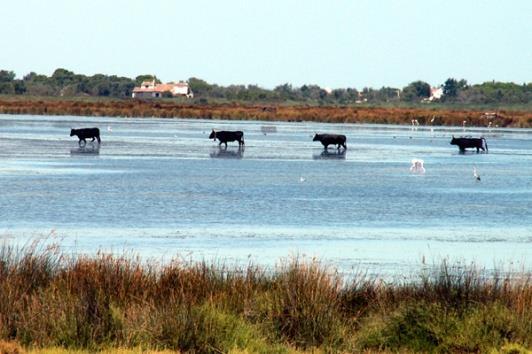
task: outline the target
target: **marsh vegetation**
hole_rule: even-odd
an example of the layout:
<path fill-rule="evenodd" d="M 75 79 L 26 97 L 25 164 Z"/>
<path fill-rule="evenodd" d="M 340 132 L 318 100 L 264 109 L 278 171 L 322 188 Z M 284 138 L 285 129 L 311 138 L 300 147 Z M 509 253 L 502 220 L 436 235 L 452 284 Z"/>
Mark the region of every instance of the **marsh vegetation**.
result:
<path fill-rule="evenodd" d="M 117 257 L 101 253 L 93 257 L 70 256 L 55 247 L 35 245 L 19 249 L 4 245 L 0 251 L 0 338 L 5 346 L 32 348 L 61 348 L 92 351 L 113 348 L 136 348 L 208 353 L 235 352 L 284 353 L 315 350 L 326 352 L 485 352 L 509 349 L 523 350 L 532 346 L 532 274 L 524 271 L 518 273 L 486 272 L 471 265 L 442 263 L 438 266 L 429 266 L 417 277 L 389 283 L 359 271 L 348 274 L 340 274 L 330 267 L 317 261 L 304 262 L 297 258 L 283 262 L 274 269 L 266 269 L 250 264 L 244 267 L 228 267 L 222 262 L 184 262 L 177 260 L 164 264 L 146 261 L 130 256 Z"/>

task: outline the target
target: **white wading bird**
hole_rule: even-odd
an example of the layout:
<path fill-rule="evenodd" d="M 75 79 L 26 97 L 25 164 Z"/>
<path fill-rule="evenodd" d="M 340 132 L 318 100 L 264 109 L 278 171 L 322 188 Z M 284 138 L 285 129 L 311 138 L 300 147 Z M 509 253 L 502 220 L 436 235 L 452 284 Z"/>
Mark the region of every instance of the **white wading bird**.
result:
<path fill-rule="evenodd" d="M 476 167 L 473 167 L 473 174 L 474 178 L 478 181 L 481 181 L 480 175 L 479 175 L 477 170 Z"/>
<path fill-rule="evenodd" d="M 425 174 L 424 161 L 420 159 L 413 159 L 412 158 L 411 163 L 410 171 L 414 173 Z"/>

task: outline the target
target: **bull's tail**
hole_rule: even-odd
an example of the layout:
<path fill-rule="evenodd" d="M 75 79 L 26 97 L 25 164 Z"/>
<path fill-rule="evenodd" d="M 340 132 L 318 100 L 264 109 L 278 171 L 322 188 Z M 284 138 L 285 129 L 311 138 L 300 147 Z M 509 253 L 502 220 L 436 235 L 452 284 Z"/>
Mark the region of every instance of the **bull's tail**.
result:
<path fill-rule="evenodd" d="M 482 139 L 483 144 L 485 148 L 485 151 L 488 152 L 488 145 L 486 140 L 483 136 L 481 139 Z"/>

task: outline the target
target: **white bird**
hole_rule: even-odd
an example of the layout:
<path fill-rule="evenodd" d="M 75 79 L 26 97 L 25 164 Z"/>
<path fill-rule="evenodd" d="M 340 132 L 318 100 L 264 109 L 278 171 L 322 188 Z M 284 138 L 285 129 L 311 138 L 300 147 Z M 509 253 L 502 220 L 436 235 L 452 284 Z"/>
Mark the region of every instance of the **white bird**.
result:
<path fill-rule="evenodd" d="M 299 180 L 301 184 L 302 183 L 305 182 L 305 178 L 301 176 Z"/>
<path fill-rule="evenodd" d="M 479 175 L 477 170 L 476 167 L 473 167 L 473 174 L 474 178 L 478 181 L 481 181 L 480 175 Z"/>
<path fill-rule="evenodd" d="M 411 164 L 410 170 L 411 172 L 416 173 L 425 174 L 424 161 L 420 159 L 412 159 L 411 162 L 412 166 Z"/>
<path fill-rule="evenodd" d="M 112 132 L 112 129 L 110 125 L 107 127 L 107 131 Z"/>
<path fill-rule="evenodd" d="M 430 121 L 432 123 L 433 123 L 435 119 L 434 115 Z"/>

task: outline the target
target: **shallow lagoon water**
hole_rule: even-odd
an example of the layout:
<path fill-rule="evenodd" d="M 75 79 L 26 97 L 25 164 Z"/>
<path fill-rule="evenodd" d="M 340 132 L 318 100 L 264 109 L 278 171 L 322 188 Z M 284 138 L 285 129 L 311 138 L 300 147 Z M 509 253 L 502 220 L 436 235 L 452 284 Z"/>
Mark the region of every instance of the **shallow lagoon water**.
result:
<path fill-rule="evenodd" d="M 36 237 L 46 237 L 47 242 L 58 242 L 62 248 L 75 253 L 94 253 L 100 250 L 119 253 L 132 252 L 141 256 L 165 259 L 178 255 L 194 259 L 212 259 L 269 266 L 284 258 L 297 255 L 318 258 L 344 270 L 355 267 L 379 274 L 405 275 L 417 271 L 424 261 L 437 263 L 444 258 L 475 263 L 488 268 L 507 266 L 517 269 L 531 269 L 532 250 L 532 130 L 447 128 L 374 125 L 159 119 L 18 116 L 2 115 L 0 121 L 0 237 L 8 242 L 22 244 Z M 462 155 L 448 142 L 452 135 L 486 136 L 489 147 L 489 154 L 469 153 Z M 207 138 L 212 128 L 245 131 L 246 147 L 240 150 L 235 143 L 224 150 Z M 348 148 L 344 155 L 331 148 L 327 154 L 311 139 L 315 132 L 333 132 L 347 134 Z M 100 127 L 103 145 L 79 148 L 75 137 L 69 138 L 70 127 Z M 426 171 L 423 175 L 412 174 L 409 169 L 413 158 L 423 159 Z M 473 178 L 473 166 L 480 172 L 480 183 Z"/>

